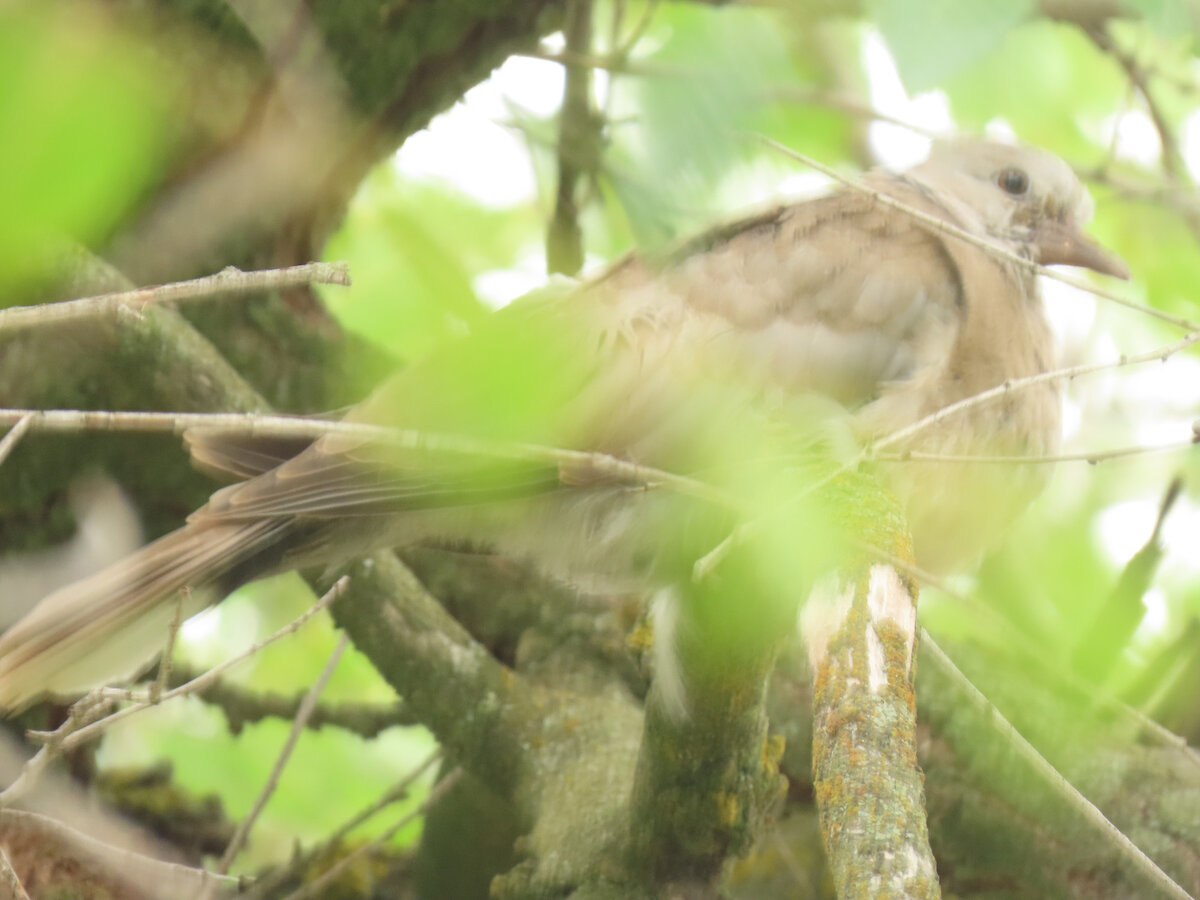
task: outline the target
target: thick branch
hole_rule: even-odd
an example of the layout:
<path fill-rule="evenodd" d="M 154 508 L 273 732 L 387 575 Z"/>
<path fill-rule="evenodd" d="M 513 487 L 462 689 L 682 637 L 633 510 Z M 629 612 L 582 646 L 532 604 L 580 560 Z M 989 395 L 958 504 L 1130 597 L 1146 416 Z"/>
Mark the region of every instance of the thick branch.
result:
<path fill-rule="evenodd" d="M 826 847 L 839 897 L 940 897 L 936 866 L 929 844 L 924 803 L 923 778 L 916 759 L 915 644 L 916 600 L 914 591 L 891 566 L 877 564 L 848 584 L 832 579 L 813 593 L 805 609 L 804 624 L 815 680 L 813 764 L 815 793 Z"/>

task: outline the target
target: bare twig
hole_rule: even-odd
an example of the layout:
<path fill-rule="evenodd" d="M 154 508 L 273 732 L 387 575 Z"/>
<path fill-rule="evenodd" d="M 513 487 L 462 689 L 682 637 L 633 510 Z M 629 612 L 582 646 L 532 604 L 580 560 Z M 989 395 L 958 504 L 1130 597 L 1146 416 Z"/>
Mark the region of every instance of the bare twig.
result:
<path fill-rule="evenodd" d="M 12 825 L 26 832 L 40 831 L 102 863 L 107 870 L 127 877 L 136 885 L 154 885 L 155 896 L 176 897 L 191 895 L 197 888 L 210 884 L 220 887 L 235 888 L 241 883 L 239 878 L 216 875 L 207 871 L 161 860 L 98 840 L 49 816 L 21 810 L 3 809 L 0 813 L 0 823 Z"/>
<path fill-rule="evenodd" d="M 374 840 L 364 844 L 345 856 L 315 879 L 288 896 L 285 900 L 303 900 L 318 893 L 359 858 L 366 853 L 387 844 L 401 830 L 420 816 L 424 814 L 462 777 L 463 771 L 460 767 L 446 775 L 431 791 L 419 808 L 404 816 Z"/>
<path fill-rule="evenodd" d="M 0 440 L 0 465 L 4 462 L 31 426 L 30 418 L 26 416 L 18 419 Z"/>
<path fill-rule="evenodd" d="M 93 692 L 72 705 L 66 721 L 54 733 L 28 732 L 33 739 L 44 738 L 44 745 L 25 763 L 16 779 L 0 794 L 0 809 L 10 807 L 24 796 L 37 782 L 50 763 L 60 755 L 63 749 L 56 739 L 81 727 L 85 727 L 105 714 L 108 708 L 108 703 Z"/>
<path fill-rule="evenodd" d="M 1133 871 L 1163 895 L 1178 900 L 1196 900 L 1172 879 L 1076 788 L 1068 782 L 966 677 L 923 627 L 920 631 L 920 642 L 929 659 L 958 689 L 977 710 L 982 713 L 1026 765 L 1079 815 L 1082 820 L 1096 832 L 1098 838 L 1119 858 L 1125 861 Z"/>
<path fill-rule="evenodd" d="M 212 668 L 186 684 L 166 692 L 159 698 L 163 701 L 199 692 L 217 681 L 229 669 L 257 653 L 265 646 L 296 631 L 315 614 L 333 603 L 343 592 L 349 579 L 344 576 L 307 611 L 265 639 L 257 643 L 242 653 Z M 58 738 L 58 733 L 44 736 L 56 742 L 63 752 L 96 737 L 116 722 L 154 705 L 147 694 L 133 692 L 125 696 L 135 698 L 133 703 L 100 720 Z"/>
<path fill-rule="evenodd" d="M 28 414 L 31 420 L 29 427 L 36 431 L 77 431 L 88 430 L 183 433 L 191 429 L 229 430 L 252 436 L 317 437 L 334 434 L 373 440 L 399 448 L 531 461 L 580 469 L 627 480 L 643 486 L 663 486 L 725 506 L 737 506 L 735 499 L 702 482 L 662 470 L 634 463 L 600 452 L 580 451 L 523 443 L 491 441 L 464 436 L 395 428 L 356 422 L 345 422 L 289 416 L 228 413 L 182 413 L 0 409 L 0 425 L 15 422 Z"/>
<path fill-rule="evenodd" d="M 185 586 L 180 592 L 180 596 L 176 601 L 174 613 L 168 627 L 167 638 L 161 657 L 157 676 L 149 689 L 149 699 L 154 703 L 159 702 L 169 683 L 175 646 L 180 628 L 183 621 L 183 600 L 190 592 L 190 588 Z"/>
<path fill-rule="evenodd" d="M 228 722 L 231 732 L 237 734 L 246 723 L 260 721 L 267 718 L 294 719 L 304 694 L 293 695 L 249 689 L 220 680 L 193 695 L 220 709 Z M 416 720 L 407 704 L 398 699 L 390 703 L 378 702 L 340 702 L 333 704 L 319 704 L 306 723 L 310 729 L 317 730 L 328 725 L 370 738 L 389 727 L 414 724 Z M 199 672 L 176 663 L 172 668 L 170 686 L 179 686 L 198 676 Z M 131 692 L 121 699 L 135 699 Z"/>
<path fill-rule="evenodd" d="M 840 93 L 798 86 L 786 85 L 769 91 L 770 99 L 807 105 L 823 107 L 858 118 L 881 122 L 903 128 L 915 134 L 931 139 L 945 137 L 944 133 L 925 128 L 908 121 L 877 110 L 867 104 Z"/>
<path fill-rule="evenodd" d="M 301 869 L 306 869 L 313 860 L 323 858 L 328 851 L 335 847 L 353 830 L 389 806 L 407 797 L 414 782 L 419 778 L 435 763 L 443 757 L 443 751 L 439 748 L 433 751 L 411 771 L 369 806 L 354 815 L 318 844 L 309 850 L 295 855 L 287 865 L 269 873 L 255 882 L 251 896 L 260 897 L 267 895 Z"/>
<path fill-rule="evenodd" d="M 343 633 L 322 671 L 306 695 L 294 720 L 288 736 L 261 791 L 251 809 L 238 826 L 216 868 L 218 874 L 226 874 L 248 837 L 249 833 L 277 786 L 283 770 L 291 756 L 308 719 L 315 708 L 318 698 L 327 685 L 349 644 L 349 637 Z M 206 900 L 211 896 L 211 891 L 200 895 Z"/>
<path fill-rule="evenodd" d="M 0 845 L 0 890 L 4 890 L 4 896 L 16 900 L 30 900 L 29 896 L 13 868 L 7 853 L 4 848 Z"/>
<path fill-rule="evenodd" d="M 1100 371 L 1131 365 L 1163 360 L 1193 344 L 1200 342 L 1200 330 L 1196 330 L 1171 344 L 1132 356 L 1122 355 L 1116 360 L 1059 369 L 1010 381 L 948 405 L 925 417 L 880 439 L 852 458 L 838 465 L 835 469 L 798 492 L 785 503 L 796 503 L 829 484 L 840 475 L 871 459 L 883 458 L 880 452 L 937 425 L 946 419 L 967 409 L 1045 382 L 1076 377 Z M 741 523 L 725 538 L 695 562 L 692 572 L 692 580 L 701 580 L 709 576 L 732 549 L 751 537 L 766 524 L 763 517 Z M 952 461 L 1038 462 L 1038 458 L 963 457 Z M 919 454 L 913 453 L 898 453 L 886 461 L 892 462 L 917 459 Z M 930 458 L 945 458 L 929 453 Z M 1083 459 L 1091 459 L 1092 455 L 1085 455 Z"/>
<path fill-rule="evenodd" d="M 1148 73 L 1135 58 L 1118 47 L 1104 25 L 1084 30 L 1096 47 L 1114 59 L 1125 72 L 1130 84 L 1143 98 L 1160 142 L 1163 169 L 1172 180 L 1178 179 L 1181 173 L 1180 164 L 1181 156 L 1177 139 L 1167 118 L 1150 89 Z M 1116 137 L 1114 128 L 1114 142 Z"/>
<path fill-rule="evenodd" d="M 1112 361 L 1074 366 L 1007 381 L 1002 384 L 946 406 L 908 426 L 899 429 L 874 443 L 873 449 L 877 451 L 900 443 L 956 414 L 1003 396 L 1047 382 L 1072 378 L 1110 369 L 1163 360 L 1200 341 L 1200 329 L 1196 329 L 1175 342 L 1141 354 L 1123 355 Z"/>
<path fill-rule="evenodd" d="M 1200 442 L 1196 437 L 1185 440 L 1156 445 L 1135 445 L 1101 451 L 1038 455 L 989 456 L 985 455 L 928 453 L 917 451 L 893 453 L 889 452 L 873 454 L 871 458 L 876 461 L 896 463 L 911 462 L 930 462 L 984 464 L 1049 464 L 1063 462 L 1082 461 L 1093 465 L 1114 459 L 1173 452 L 1190 448 Z"/>
<path fill-rule="evenodd" d="M 122 309 L 137 310 L 148 305 L 233 294 L 283 289 L 314 283 L 349 285 L 348 266 L 344 263 L 316 262 L 279 269 L 246 272 L 230 267 L 215 275 L 185 281 L 74 300 L 24 307 L 10 307 L 0 311 L 0 331 L 60 322 L 71 319 L 115 312 Z"/>

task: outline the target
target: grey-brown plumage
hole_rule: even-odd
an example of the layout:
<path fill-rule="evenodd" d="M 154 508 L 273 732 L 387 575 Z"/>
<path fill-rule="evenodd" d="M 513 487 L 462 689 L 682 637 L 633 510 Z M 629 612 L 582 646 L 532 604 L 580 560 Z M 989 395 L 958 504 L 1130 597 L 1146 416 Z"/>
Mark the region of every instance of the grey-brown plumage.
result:
<path fill-rule="evenodd" d="M 706 476 L 704 448 L 746 422 L 803 406 L 800 398 L 827 397 L 852 413 L 852 428 L 863 440 L 883 436 L 945 406 L 1011 379 L 1044 371 L 1052 365 L 1052 344 L 1032 271 L 930 227 L 862 192 L 843 191 L 776 209 L 699 237 L 661 266 L 630 257 L 578 291 L 508 309 L 488 328 L 394 377 L 351 414 L 357 420 L 500 440 L 601 451 L 644 464 Z M 302 451 L 292 442 L 200 434 L 189 436 L 196 463 L 248 480 L 220 491 L 179 530 L 86 580 L 56 592 L 0 638 L 0 708 L 19 707 L 45 691 L 79 689 L 135 670 L 160 644 L 183 587 L 187 614 L 213 599 L 208 584 L 223 587 L 296 565 L 337 560 L 384 546 L 434 538 L 488 543 L 533 558 L 569 578 L 668 577 L 644 551 L 650 536 L 679 526 L 688 509 L 602 473 L 564 466 L 387 447 L 331 434 Z M 1035 261 L 1080 265 L 1123 277 L 1123 268 L 1078 231 L 1091 213 L 1087 194 L 1063 161 L 1043 151 L 976 140 L 938 145 L 929 161 L 901 176 L 872 172 L 865 181 L 876 190 Z M 1045 470 L 912 464 L 892 467 L 891 487 L 906 504 L 920 563 L 942 570 L 977 556 L 1039 489 Z M 971 410 L 916 438 L 911 447 L 955 454 L 1040 454 L 1057 445 L 1060 403 L 1056 387 L 1047 384 Z"/>

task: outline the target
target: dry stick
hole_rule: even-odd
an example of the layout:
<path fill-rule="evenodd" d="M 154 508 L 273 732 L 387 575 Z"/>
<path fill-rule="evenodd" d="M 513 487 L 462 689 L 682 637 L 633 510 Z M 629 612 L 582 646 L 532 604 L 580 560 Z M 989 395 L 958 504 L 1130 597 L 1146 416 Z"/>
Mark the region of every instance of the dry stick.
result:
<path fill-rule="evenodd" d="M 844 472 L 852 470 L 865 461 L 874 459 L 879 451 L 914 436 L 967 409 L 1039 384 L 1152 361 L 1164 361 L 1172 355 L 1200 341 L 1200 330 L 1196 330 L 1173 343 L 1141 354 L 1120 356 L 1117 360 L 1065 368 L 1012 380 L 948 405 L 925 417 L 880 439 L 809 486 L 787 502 L 798 502 L 828 484 Z M 761 520 L 750 520 L 734 529 L 728 536 L 698 560 L 693 567 L 693 579 L 699 580 L 708 576 L 732 548 L 753 535 L 755 529 L 761 526 Z M 917 455 L 904 453 L 886 461 L 901 461 Z M 987 457 L 971 457 L 955 461 L 989 461 Z M 999 461 L 1023 461 L 1027 460 L 1004 460 L 993 458 Z"/>
<path fill-rule="evenodd" d="M 940 577 L 875 545 L 856 541 L 853 543 L 864 551 L 891 565 L 923 585 L 935 588 L 960 605 L 988 620 L 988 626 L 1001 630 L 1010 638 L 1009 643 L 1017 646 L 1025 641 L 1025 635 L 1010 620 L 1000 614 L 991 606 L 966 593 L 957 590 Z M 1185 751 L 1187 760 L 1193 765 L 1200 766 L 1200 751 L 1190 747 L 1186 738 L 1176 734 L 1138 709 L 1110 695 L 1095 695 L 1091 685 L 1084 684 L 1072 672 L 1055 669 L 1055 675 L 1066 680 L 1071 689 L 1090 695 L 1092 702 L 1102 705 L 1132 720 L 1147 735 L 1153 738 L 1159 745 Z"/>
<path fill-rule="evenodd" d="M 12 451 L 31 427 L 30 417 L 26 416 L 18 419 L 0 440 L 0 465 L 4 462 Z"/>
<path fill-rule="evenodd" d="M 180 596 L 175 605 L 175 611 L 168 626 L 167 640 L 160 659 L 159 670 L 156 678 L 149 688 L 149 698 L 152 703 L 160 702 L 163 692 L 168 689 L 173 657 L 179 631 L 183 623 L 182 616 L 184 599 L 190 594 L 190 588 L 186 586 L 180 590 Z"/>
<path fill-rule="evenodd" d="M 923 627 L 920 631 L 921 645 L 947 677 L 964 693 L 973 706 L 984 714 L 1032 770 L 1065 799 L 1084 820 L 1098 831 L 1102 839 L 1111 849 L 1164 894 L 1177 900 L 1196 900 L 1173 880 L 1145 853 L 1076 788 L 1068 782 L 971 682 L 936 643 Z"/>
<path fill-rule="evenodd" d="M 47 736 L 49 740 L 25 763 L 16 779 L 0 793 L 0 810 L 13 805 L 36 784 L 41 775 L 52 761 L 58 756 L 62 749 L 55 740 L 56 736 L 66 735 L 77 729 L 91 724 L 104 714 L 109 705 L 93 691 L 70 707 L 67 719 L 54 733 L 47 733 L 31 731 L 26 734 L 31 737 Z"/>
<path fill-rule="evenodd" d="M 315 614 L 330 605 L 341 595 L 350 579 L 345 575 L 307 611 L 265 639 L 257 643 L 242 653 L 214 667 L 187 683 L 162 694 L 160 702 L 200 691 L 220 679 L 227 670 L 257 653 L 267 645 L 296 631 Z M 132 705 L 119 710 L 102 719 L 59 738 L 58 733 L 29 732 L 30 737 L 56 744 L 60 751 L 66 751 L 97 736 L 116 722 L 154 705 L 147 694 L 131 693 L 121 691 L 122 698 L 138 698 Z"/>
<path fill-rule="evenodd" d="M 929 462 L 983 464 L 1037 464 L 1084 461 L 1093 464 L 1126 457 L 1168 453 L 1190 448 L 1200 442 L 1200 435 L 1189 439 L 1157 445 L 1137 445 L 1092 452 L 1081 452 L 1046 455 L 999 455 L 945 454 L 914 451 L 893 453 L 889 452 L 872 454 L 873 461 L 896 463 L 913 462 Z"/>
<path fill-rule="evenodd" d="M 1132 355 L 1121 355 L 1117 360 L 1076 366 L 1011 380 L 946 406 L 908 426 L 891 433 L 873 444 L 873 449 L 877 451 L 896 444 L 940 423 L 951 416 L 999 397 L 1040 384 L 1065 378 L 1069 379 L 1105 370 L 1156 361 L 1163 361 L 1178 352 L 1200 341 L 1200 327 L 1173 343 L 1144 353 Z"/>
<path fill-rule="evenodd" d="M 177 896 L 197 885 L 215 884 L 226 887 L 238 887 L 240 879 L 227 876 L 218 876 L 205 870 L 165 861 L 106 843 L 46 815 L 22 810 L 0 809 L 0 824 L 16 826 L 24 833 L 40 830 L 68 846 L 79 849 L 88 855 L 103 862 L 110 870 L 135 879 L 140 883 L 154 883 L 158 892 L 156 896 Z"/>
<path fill-rule="evenodd" d="M 306 695 L 298 710 L 287 738 L 258 797 L 249 812 L 243 819 L 229 843 L 216 868 L 218 874 L 225 875 L 248 837 L 249 833 L 277 786 L 283 770 L 291 756 L 308 720 L 316 706 L 317 700 L 327 685 L 349 644 L 349 637 L 343 633 L 322 671 Z M 211 890 L 202 894 L 203 900 L 211 898 Z"/>
<path fill-rule="evenodd" d="M 350 285 L 347 263 L 317 262 L 277 269 L 246 272 L 230 267 L 214 275 L 190 280 L 73 300 L 0 310 L 0 331 L 58 322 L 123 309 L 137 310 L 150 304 L 181 301 L 220 295 L 284 289 L 314 283 Z"/>
<path fill-rule="evenodd" d="M 420 807 L 403 817 L 373 841 L 364 844 L 345 856 L 314 880 L 286 897 L 285 900 L 302 900 L 321 890 L 331 882 L 362 855 L 389 842 L 399 831 L 420 816 L 426 813 L 463 775 L 462 768 L 456 768 L 442 779 L 431 791 Z"/>
<path fill-rule="evenodd" d="M 440 747 L 433 751 L 413 769 L 377 800 L 361 811 L 353 816 L 329 836 L 325 843 L 331 845 L 339 841 L 355 828 L 367 821 L 388 806 L 404 798 L 414 782 L 445 754 Z"/>
<path fill-rule="evenodd" d="M 5 892 L 3 896 L 16 900 L 30 900 L 29 896 L 13 868 L 7 853 L 4 848 L 0 845 L 0 888 Z"/>
<path fill-rule="evenodd" d="M 919 211 L 879 190 L 871 187 L 760 133 L 757 138 L 766 145 L 800 162 L 858 192 L 865 194 L 878 203 L 900 211 L 927 226 L 976 246 L 997 257 L 1019 265 L 1047 278 L 1063 283 L 1118 304 L 1194 332 L 1200 330 L 1200 325 L 1187 319 L 1143 305 L 1080 279 L 1069 276 L 1039 264 L 992 242 L 969 232 L 935 216 Z"/>
<path fill-rule="evenodd" d="M 392 804 L 406 798 L 413 783 L 444 755 L 440 747 L 433 751 L 412 770 L 373 803 L 350 818 L 316 846 L 304 853 L 297 853 L 292 861 L 286 866 L 257 880 L 253 886 L 251 896 L 260 897 L 272 891 L 298 869 L 307 867 L 311 860 L 322 857 L 327 848 L 335 847 L 350 832 Z"/>
<path fill-rule="evenodd" d="M 165 431 L 180 435 L 190 429 L 227 430 L 250 436 L 320 437 L 329 434 L 368 439 L 403 449 L 458 453 L 545 463 L 558 466 L 576 467 L 626 479 L 647 487 L 660 485 L 725 506 L 737 506 L 735 499 L 704 483 L 663 470 L 634 463 L 601 452 L 572 450 L 525 443 L 491 441 L 459 435 L 435 433 L 412 429 L 399 429 L 365 423 L 324 420 L 292 416 L 226 413 L 167 413 L 163 412 L 0 409 L 0 426 L 27 416 L 31 418 L 30 428 L 36 431 L 71 432 L 84 430 L 133 431 Z"/>
<path fill-rule="evenodd" d="M 1181 157 L 1178 143 L 1166 116 L 1150 90 L 1147 73 L 1133 56 L 1119 49 L 1103 25 L 1084 29 L 1085 33 L 1098 49 L 1112 57 L 1125 72 L 1130 84 L 1143 98 L 1160 142 L 1163 168 L 1169 178 L 1177 181 L 1179 174 L 1179 164 Z M 1117 141 L 1119 129 L 1114 128 L 1113 144 Z"/>
<path fill-rule="evenodd" d="M 819 106 L 846 113 L 857 118 L 868 119 L 899 127 L 918 135 L 933 140 L 946 137 L 945 133 L 925 128 L 900 118 L 876 110 L 868 104 L 859 101 L 851 97 L 827 91 L 801 87 L 787 86 L 768 90 L 768 98 L 807 105 Z"/>

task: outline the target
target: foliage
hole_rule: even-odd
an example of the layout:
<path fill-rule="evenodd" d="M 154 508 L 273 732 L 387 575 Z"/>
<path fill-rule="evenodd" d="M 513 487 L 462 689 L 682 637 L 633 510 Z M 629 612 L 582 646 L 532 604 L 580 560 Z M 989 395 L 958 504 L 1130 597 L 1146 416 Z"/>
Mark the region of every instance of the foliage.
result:
<path fill-rule="evenodd" d="M 1140 16 L 1106 26 L 1051 20 L 1033 3 L 867 0 L 858 18 L 831 20 L 813 3 L 784 9 L 615 1 L 595 4 L 593 53 L 604 88 L 592 98 L 602 137 L 588 154 L 581 220 L 586 258 L 599 265 L 633 248 L 652 254 L 779 186 L 807 191 L 820 181 L 758 140 L 764 134 L 845 172 L 894 158 L 895 148 L 869 110 L 910 118 L 927 101 L 944 103 L 959 130 L 1004 130 L 1060 153 L 1091 179 L 1098 212 L 1091 232 L 1126 259 L 1136 275 L 1122 295 L 1161 311 L 1198 320 L 1200 202 L 1191 175 L 1200 171 L 1200 105 L 1192 21 L 1186 4 L 1145 0 L 1129 4 Z M 1062 463 L 1052 485 L 976 575 L 923 593 L 922 622 L 936 635 L 991 658 L 1025 659 L 1050 682 L 1072 685 L 1070 714 L 1091 715 L 1097 697 L 1128 703 L 1193 741 L 1200 737 L 1200 717 L 1185 677 L 1198 666 L 1185 638 L 1197 627 L 1197 463 L 1185 450 L 1104 461 Z M 104 254 L 177 177 L 180 137 L 169 117 L 173 97 L 146 47 L 105 19 L 79 21 L 18 6 L 0 10 L 0 134 L 20 136 L 0 143 L 0 306 L 22 303 L 25 285 L 44 282 L 44 247 L 67 236 Z M 488 382 L 485 403 L 461 408 L 503 438 L 551 441 L 562 434 L 529 434 L 526 425 L 568 380 L 549 340 L 545 358 L 521 358 L 494 332 L 479 288 L 490 275 L 519 275 L 539 253 L 555 190 L 557 119 L 523 109 L 514 95 L 507 122 L 527 142 L 539 194 L 499 210 L 446 181 L 414 178 L 386 159 L 363 179 L 321 254 L 350 262 L 354 287 L 322 289 L 320 299 L 339 327 L 412 367 L 463 335 L 493 335 L 488 354 L 471 359 L 449 354 L 457 367 L 447 385 Z M 305 734 L 238 870 L 286 861 L 294 841 L 316 842 L 400 779 L 432 746 L 426 731 L 396 728 L 368 739 L 329 729 Z M 286 725 L 271 720 L 230 735 L 216 709 L 193 699 L 128 720 L 110 731 L 96 761 L 103 768 L 171 761 L 179 786 L 220 796 L 231 818 L 246 814 L 286 735 Z M 1113 370 L 1068 384 L 1067 451 L 1099 454 L 1105 448 L 1187 441 L 1197 399 L 1195 351 L 1138 372 Z M 279 627 L 312 601 L 306 586 L 291 576 L 251 586 L 182 631 L 179 658 L 199 668 L 211 664 Z M 1163 529 L 1164 554 L 1148 590 L 1134 598 L 1132 625 L 1112 623 L 1119 652 L 1093 684 L 1072 666 L 1081 635 L 1096 633 L 1094 617 L 1138 547 L 1152 538 L 1157 503 L 1177 475 L 1185 486 Z M 1178 328 L 1080 294 L 1056 298 L 1067 361 L 1109 359 L 1165 345 L 1179 336 Z M 239 669 L 234 684 L 258 691 L 299 692 L 314 681 L 338 637 L 323 619 Z M 776 586 L 788 583 L 801 556 L 809 573 L 831 544 L 815 538 L 807 507 L 772 531 L 762 557 Z M 393 694 L 365 657 L 351 652 L 341 664 L 323 700 L 389 702 Z M 715 452 L 720 460 L 773 444 L 739 420 Z M 725 486 L 762 508 L 781 484 L 752 473 Z M 458 400 L 453 389 L 413 401 L 435 423 Z M 369 65 L 354 65 L 356 97 L 383 92 L 368 76 L 387 56 L 372 53 Z M 868 48 L 882 35 L 903 84 L 888 81 Z M 420 830 L 416 824 L 393 838 L 396 847 L 410 847 Z M 334 774 L 337 790 L 314 791 Z M 384 825 L 370 825 L 354 837 L 380 833 Z M 1138 122 L 1151 133 L 1134 145 Z M 365 27 L 354 18 L 332 30 Z M 418 806 L 425 786 L 401 810 Z M 340 43 L 334 57 L 354 60 Z"/>

